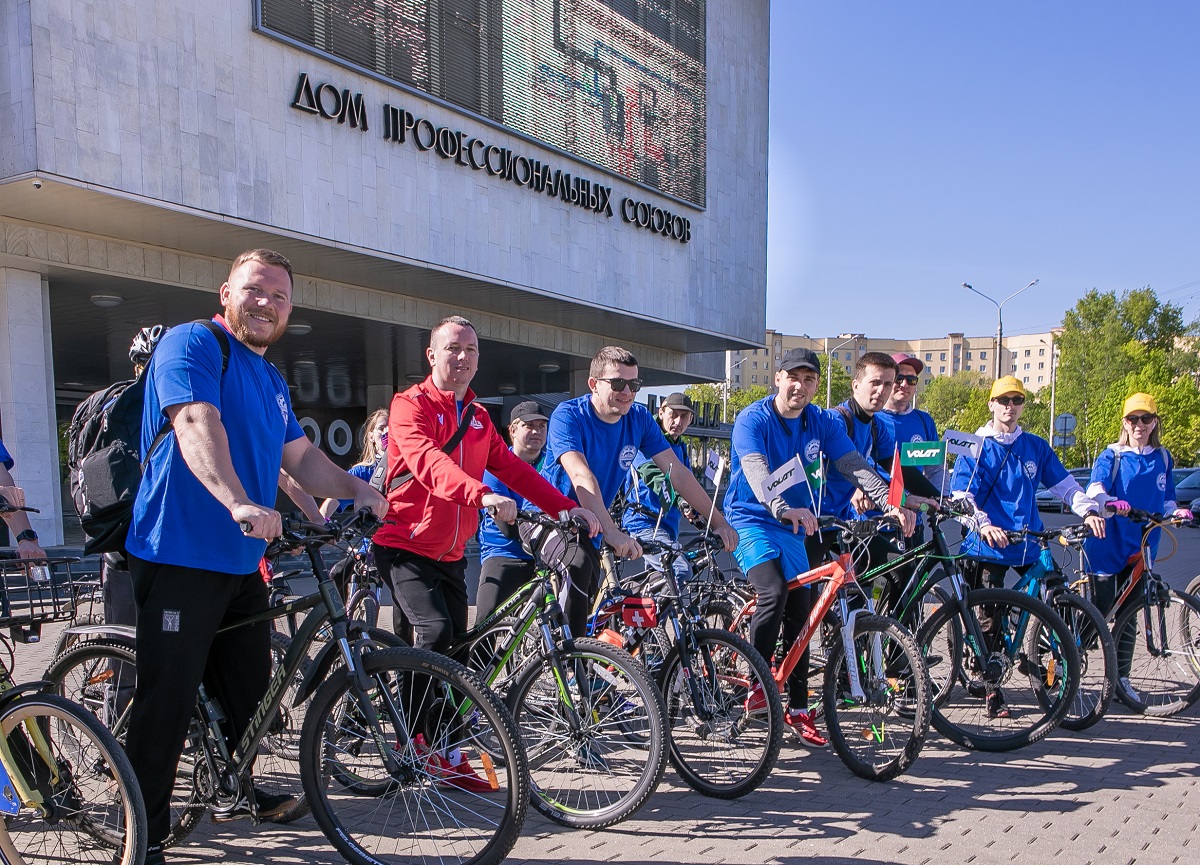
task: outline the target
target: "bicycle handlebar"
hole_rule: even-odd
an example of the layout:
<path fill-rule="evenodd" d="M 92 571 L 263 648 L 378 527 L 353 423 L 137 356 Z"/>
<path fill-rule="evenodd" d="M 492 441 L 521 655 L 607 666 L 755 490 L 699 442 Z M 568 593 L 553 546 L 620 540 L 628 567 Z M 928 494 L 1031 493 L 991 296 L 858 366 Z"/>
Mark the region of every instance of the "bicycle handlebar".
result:
<path fill-rule="evenodd" d="M 283 534 L 270 542 L 264 555 L 268 559 L 276 557 L 286 550 L 301 546 L 335 543 L 342 540 L 354 542 L 372 536 L 384 523 L 368 508 L 363 508 L 346 516 L 332 518 L 323 525 L 296 518 L 284 518 L 283 523 Z M 241 521 L 243 532 L 249 528 L 248 521 Z"/>
<path fill-rule="evenodd" d="M 5 514 L 19 512 L 41 513 L 39 509 L 25 506 L 13 506 L 2 496 L 0 496 L 0 514 Z"/>

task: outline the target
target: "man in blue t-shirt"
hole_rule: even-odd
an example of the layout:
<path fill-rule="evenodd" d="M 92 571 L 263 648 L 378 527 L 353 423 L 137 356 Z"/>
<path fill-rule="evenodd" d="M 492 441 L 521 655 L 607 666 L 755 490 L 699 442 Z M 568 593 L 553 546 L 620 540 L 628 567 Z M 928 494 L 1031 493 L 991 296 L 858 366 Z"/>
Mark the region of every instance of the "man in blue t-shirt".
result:
<path fill-rule="evenodd" d="M 4 515 L 0 527 L 12 529 L 16 540 L 17 551 L 19 558 L 44 558 L 46 554 L 40 545 L 38 536 L 31 526 L 25 511 L 14 511 Z M 14 467 L 15 461 L 0 440 L 0 488 L 9 489 L 8 493 L 0 493 L 12 507 L 25 507 L 24 491 L 18 487 L 9 470 Z M 7 545 L 7 538 L 0 539 L 0 545 Z"/>
<path fill-rule="evenodd" d="M 378 492 L 339 469 L 303 435 L 292 410 L 286 380 L 262 355 L 284 333 L 291 310 L 292 278 L 290 262 L 278 253 L 258 248 L 239 255 L 219 293 L 224 315 L 215 317 L 229 345 L 227 368 L 218 334 L 197 322 L 173 328 L 159 343 L 148 366 L 141 451 L 149 455 L 126 544 L 138 610 L 136 687 L 126 748 L 145 798 L 148 826 L 147 865 L 163 863 L 162 845 L 170 829 L 170 802 L 177 766 L 201 681 L 220 702 L 227 715 L 230 750 L 234 750 L 267 686 L 270 669 L 268 622 L 216 634 L 223 623 L 267 609 L 268 596 L 257 567 L 267 542 L 281 533 L 281 515 L 272 508 L 281 468 L 312 494 L 351 499 L 384 515 L 387 503 Z M 270 820 L 294 805 L 294 797 L 254 792 L 256 817 Z M 247 815 L 247 790 L 232 807 L 213 813 L 217 821 Z"/>
<path fill-rule="evenodd" d="M 560 403 L 551 415 L 542 473 L 550 483 L 599 517 L 604 540 L 618 557 L 637 558 L 643 554 L 640 545 L 616 525 L 608 512 L 639 451 L 655 462 L 685 502 L 706 514 L 713 504 L 696 479 L 674 454 L 648 409 L 634 400 L 642 385 L 636 359 L 627 349 L 607 345 L 594 356 L 589 367 L 588 394 Z M 591 544 L 581 544 L 569 565 L 573 586 L 563 604 L 573 634 L 583 635 L 592 596 L 597 586 L 600 567 L 596 548 Z M 737 545 L 737 535 L 719 511 L 713 510 L 712 528 L 730 551 Z"/>
<path fill-rule="evenodd" d="M 883 409 L 876 413 L 875 420 L 889 427 L 894 441 L 899 443 L 940 441 L 935 422 L 930 414 L 913 406 L 920 374 L 925 367 L 922 361 L 904 353 L 896 353 L 891 356 L 897 365 L 897 372 L 894 385 Z M 928 480 L 943 495 L 949 493 L 949 478 L 942 466 L 932 466 L 922 469 Z"/>
<path fill-rule="evenodd" d="M 481 622 L 534 576 L 532 556 L 523 549 L 515 524 L 498 522 L 486 508 L 480 511 L 479 538 L 481 569 L 476 598 L 476 622 Z M 540 470 L 549 420 L 539 404 L 531 399 L 517 404 L 510 413 L 508 431 L 512 444 L 510 450 L 528 464 Z M 482 480 L 495 494 L 512 498 L 519 509 L 537 509 L 532 504 L 490 472 L 485 471 Z"/>
<path fill-rule="evenodd" d="M 811 350 L 801 348 L 785 351 L 774 378 L 778 393 L 755 402 L 738 414 L 733 430 L 731 483 L 724 499 L 725 512 L 740 537 L 734 556 L 756 591 L 757 603 L 750 625 L 751 643 L 770 662 L 781 633 L 786 647 L 794 641 L 812 608 L 812 590 L 806 587 L 788 591 L 787 580 L 810 569 L 805 537 L 817 538 L 817 515 L 828 512 L 823 491 L 833 473 L 866 492 L 879 508 L 897 517 L 907 534 L 913 529 L 912 512 L 887 506 L 888 485 L 855 448 L 840 414 L 823 410 L 811 403 L 820 381 L 819 359 Z M 807 650 L 788 679 L 789 700 L 785 721 L 807 744 L 820 747 L 826 744 L 808 710 L 808 654 Z M 764 695 L 752 693 L 747 701 L 747 711 L 760 711 L 765 705 Z M 790 475 L 782 471 L 793 461 L 797 464 Z"/>

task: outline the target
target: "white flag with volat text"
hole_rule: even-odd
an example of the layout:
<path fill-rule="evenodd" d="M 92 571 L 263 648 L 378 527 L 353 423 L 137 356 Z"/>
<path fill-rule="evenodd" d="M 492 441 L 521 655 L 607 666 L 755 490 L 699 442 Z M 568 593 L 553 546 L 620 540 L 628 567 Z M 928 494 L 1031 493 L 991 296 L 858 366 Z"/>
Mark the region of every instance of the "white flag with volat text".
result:
<path fill-rule="evenodd" d="M 947 429 L 943 436 L 948 453 L 969 456 L 978 459 L 982 448 L 983 439 L 978 435 Z"/>
<path fill-rule="evenodd" d="M 725 457 L 715 450 L 708 450 L 705 472 L 705 477 L 716 485 L 719 485 L 719 478 L 723 476 L 726 462 Z"/>
<path fill-rule="evenodd" d="M 806 477 L 803 466 L 798 455 L 783 464 L 768 477 L 765 485 L 766 497 L 768 501 L 772 500 L 794 485 L 804 482 Z"/>

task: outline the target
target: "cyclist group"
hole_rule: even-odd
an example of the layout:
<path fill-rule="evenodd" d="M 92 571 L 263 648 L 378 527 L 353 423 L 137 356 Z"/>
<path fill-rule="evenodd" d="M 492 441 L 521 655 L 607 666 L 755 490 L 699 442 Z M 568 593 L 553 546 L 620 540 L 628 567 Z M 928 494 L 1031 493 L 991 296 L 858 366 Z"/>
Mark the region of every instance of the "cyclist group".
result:
<path fill-rule="evenodd" d="M 1101 454 L 1086 490 L 1068 473 L 1045 440 L 1019 426 L 1027 393 L 1015 376 L 999 378 L 988 395 L 991 420 L 975 433 L 983 440 L 976 455 L 958 458 L 952 476 L 893 464 L 897 443 L 939 439 L 930 415 L 911 406 L 922 363 L 909 355 L 863 354 L 854 370 L 849 400 L 829 410 L 812 404 L 822 375 L 818 356 L 805 348 L 785 352 L 774 375 L 777 392 L 740 411 L 733 426 L 730 481 L 718 507 L 695 478 L 681 439 L 695 413 L 688 397 L 673 393 L 654 415 L 635 398 L 642 385 L 637 359 L 624 348 L 604 346 L 590 362 L 587 393 L 559 404 L 548 417 L 536 402 L 521 402 L 509 413 L 507 445 L 470 387 L 480 362 L 478 333 L 467 319 L 451 315 L 432 328 L 426 355 L 431 373 L 370 416 L 363 462 L 347 474 L 311 445 L 296 422 L 285 379 L 262 355 L 284 333 L 291 310 L 292 268 L 283 255 L 259 248 L 238 256 L 221 291 L 222 314 L 215 317 L 229 350 L 207 325 L 192 323 L 158 334 L 149 359 L 141 446 L 148 457 L 126 546 L 137 612 L 137 682 L 127 748 L 144 793 L 149 823 L 148 864 L 162 862 L 172 784 L 199 685 L 216 694 L 229 715 L 231 740 L 237 742 L 269 680 L 268 625 L 217 634 L 223 623 L 264 610 L 269 602 L 258 568 L 267 540 L 281 534 L 281 517 L 272 507 L 282 478 L 327 501 L 320 513 L 329 515 L 341 503 L 372 510 L 385 521 L 371 543 L 375 562 L 396 602 L 394 621 L 411 623 L 416 646 L 442 652 L 468 625 L 465 545 L 478 531 L 483 562 L 477 604 L 483 616 L 529 579 L 532 562 L 511 527 L 520 508 L 579 517 L 594 541 L 576 547 L 562 604 L 573 634 L 583 634 L 600 574 L 600 543 L 627 559 L 643 555 L 639 539 L 677 540 L 682 512 L 717 534 L 758 594 L 750 641 L 770 661 L 780 638 L 792 642 L 813 604 L 810 589 L 789 590 L 788 579 L 827 558 L 836 539 L 818 530 L 818 518 L 887 514 L 905 537 L 920 533 L 919 508 L 946 493 L 964 501 L 973 513 L 961 550 L 971 557 L 966 574 L 973 586 L 1001 585 L 1008 568 L 1023 573 L 1038 556 L 1032 545 L 1008 543 L 1008 531 L 1042 528 L 1034 494 L 1042 483 L 1089 525 L 1088 557 L 1103 579 L 1118 574 L 1141 545 L 1141 531 L 1104 514 L 1106 505 L 1118 514 L 1133 508 L 1191 518 L 1176 507 L 1171 456 L 1162 446 L 1154 398 L 1139 392 L 1125 402 L 1120 439 Z M 810 746 L 827 744 L 809 711 L 806 657 L 788 680 L 786 723 Z M 24 556 L 41 552 L 20 512 L 7 516 Z M 287 806 L 286 797 L 255 791 L 258 816 L 266 819 Z M 20 496 L 7 472 L 12 460 L 0 443 L 0 494 Z M 899 502 L 889 492 L 891 473 L 901 473 L 909 497 Z M 889 550 L 886 536 L 873 542 L 868 557 L 881 562 Z M 986 709 L 996 718 L 1008 712 L 997 690 Z M 627 505 L 622 515 L 609 513 L 620 493 Z"/>

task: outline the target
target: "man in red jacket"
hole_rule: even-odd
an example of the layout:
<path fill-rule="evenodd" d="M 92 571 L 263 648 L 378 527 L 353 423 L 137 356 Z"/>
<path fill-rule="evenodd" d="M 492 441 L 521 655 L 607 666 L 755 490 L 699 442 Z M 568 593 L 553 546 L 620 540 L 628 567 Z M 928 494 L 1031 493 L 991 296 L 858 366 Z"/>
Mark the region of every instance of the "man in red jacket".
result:
<path fill-rule="evenodd" d="M 415 645 L 442 653 L 467 626 L 467 606 L 465 545 L 477 529 L 479 508 L 494 507 L 498 519 L 512 523 L 518 511 L 514 499 L 498 495 L 480 481 L 485 469 L 548 514 L 567 512 L 584 518 L 593 537 L 600 531 L 596 515 L 566 497 L 511 451 L 495 429 L 486 411 L 472 405 L 475 395 L 469 386 L 478 368 L 479 345 L 475 329 L 467 319 L 451 315 L 433 328 L 426 354 L 432 373 L 422 382 L 395 396 L 390 407 L 386 495 L 390 504 L 386 520 L 373 539 L 376 565 L 392 589 L 393 597 L 415 629 Z M 465 434 L 452 450 L 444 451 L 462 423 L 468 424 Z"/>

